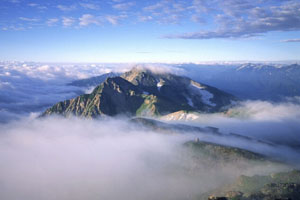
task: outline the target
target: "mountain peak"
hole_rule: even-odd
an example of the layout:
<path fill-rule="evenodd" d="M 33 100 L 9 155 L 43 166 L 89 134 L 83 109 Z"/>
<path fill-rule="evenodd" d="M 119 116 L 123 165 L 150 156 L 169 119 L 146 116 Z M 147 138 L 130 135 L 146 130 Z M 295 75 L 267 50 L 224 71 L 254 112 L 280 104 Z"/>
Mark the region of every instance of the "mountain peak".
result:
<path fill-rule="evenodd" d="M 60 114 L 67 116 L 72 115 L 88 117 L 96 117 L 100 115 L 107 115 L 112 116 L 121 114 L 131 116 L 144 116 L 163 115 L 182 110 L 201 112 L 216 112 L 231 104 L 235 99 L 233 96 L 216 88 L 196 82 L 186 77 L 179 76 L 168 73 L 154 73 L 149 69 L 139 66 L 137 66 L 120 76 L 113 77 L 109 77 L 101 84 L 97 86 L 91 94 L 85 94 L 73 99 L 60 102 L 51 108 L 47 109 L 43 115 Z"/>
<path fill-rule="evenodd" d="M 146 85 L 151 85 L 156 83 L 157 81 L 154 76 L 152 72 L 148 69 L 141 66 L 136 66 L 129 71 L 124 73 L 121 77 L 125 79 L 135 85 L 141 84 Z"/>

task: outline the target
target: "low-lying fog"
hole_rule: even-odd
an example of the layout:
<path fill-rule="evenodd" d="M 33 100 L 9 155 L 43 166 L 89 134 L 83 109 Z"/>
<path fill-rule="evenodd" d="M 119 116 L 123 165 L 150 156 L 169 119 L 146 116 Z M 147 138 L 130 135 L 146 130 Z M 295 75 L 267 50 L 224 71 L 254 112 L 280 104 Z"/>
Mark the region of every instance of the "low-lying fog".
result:
<path fill-rule="evenodd" d="M 217 165 L 214 161 L 209 164 L 203 160 L 197 160 L 193 158 L 182 144 L 197 137 L 191 134 L 165 134 L 146 131 L 135 125 L 130 124 L 123 119 L 99 120 L 67 119 L 52 117 L 51 118 L 31 120 L 27 119 L 17 122 L 1 125 L 0 144 L 0 199 L 23 199 L 27 200 L 54 199 L 122 199 L 126 200 L 133 199 L 192 199 L 203 192 L 234 180 L 239 174 L 260 174 L 275 171 L 285 170 L 286 168 L 280 165 L 254 165 L 250 163 L 234 163 Z"/>
<path fill-rule="evenodd" d="M 221 132 L 230 133 L 234 133 L 251 137 L 279 144 L 300 148 L 300 102 L 298 97 L 288 99 L 283 103 L 273 103 L 265 101 L 249 101 L 241 102 L 239 106 L 233 107 L 228 113 L 204 114 L 198 115 L 198 119 L 195 120 L 194 123 L 189 122 L 189 124 L 204 126 L 211 126 L 220 128 Z"/>

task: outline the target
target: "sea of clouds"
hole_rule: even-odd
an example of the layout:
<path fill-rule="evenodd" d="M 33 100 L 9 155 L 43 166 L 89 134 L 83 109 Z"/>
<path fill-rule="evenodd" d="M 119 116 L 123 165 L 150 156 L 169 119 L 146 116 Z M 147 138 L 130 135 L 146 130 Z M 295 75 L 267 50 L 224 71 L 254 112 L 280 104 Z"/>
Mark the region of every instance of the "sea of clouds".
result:
<path fill-rule="evenodd" d="M 169 135 L 147 130 L 130 123 L 125 119 L 85 120 L 87 119 L 53 117 L 47 118 L 35 118 L 45 109 L 55 103 L 84 93 L 84 89 L 67 85 L 71 81 L 81 78 L 85 78 L 113 71 L 121 72 L 128 69 L 128 65 L 60 64 L 26 63 L 6 63 L 2 62 L 0 68 L 0 199 L 12 200 L 17 199 L 33 200 L 72 199 L 122 199 L 126 200 L 133 199 L 192 199 L 202 193 L 231 181 L 242 174 L 250 175 L 267 173 L 275 171 L 287 170 L 286 166 L 273 164 L 267 166 L 248 163 L 231 163 L 227 165 L 216 165 L 194 159 L 182 145 L 187 141 L 193 140 L 197 137 L 203 140 L 247 149 L 285 161 L 295 168 L 299 168 L 300 164 L 299 140 L 300 128 L 300 114 L 299 97 L 291 98 L 281 103 L 274 103 L 263 101 L 248 101 L 242 102 L 232 110 L 239 115 L 211 114 L 202 114 L 196 121 L 187 123 L 194 125 L 219 127 L 222 133 L 228 134 L 232 132 L 256 139 L 251 141 L 236 137 L 214 136 L 208 134 L 194 133 Z M 170 67 L 161 67 L 153 66 L 152 70 L 170 72 Z M 178 73 L 185 73 L 181 70 L 174 69 Z M 267 142 L 261 144 L 258 140 Z"/>
<path fill-rule="evenodd" d="M 100 64 L 57 64 L 53 63 L 49 64 L 42 63 L 14 62 L 0 62 L 0 123 L 7 122 L 11 120 L 20 119 L 21 116 L 27 116 L 34 112 L 40 112 L 44 110 L 57 102 L 67 99 L 69 99 L 84 93 L 84 89 L 68 85 L 67 84 L 74 80 L 86 78 L 98 75 L 120 69 L 113 65 L 108 64 L 104 66 Z M 121 65 L 120 70 L 125 69 L 127 65 Z"/>
<path fill-rule="evenodd" d="M 109 72 L 124 72 L 129 70 L 135 65 L 129 64 L 77 64 L 55 63 L 14 62 L 0 62 L 0 123 L 18 119 L 22 116 L 28 116 L 32 113 L 41 112 L 57 102 L 72 98 L 87 92 L 91 92 L 93 88 L 83 88 L 67 85 L 74 80 L 82 79 L 100 75 Z M 156 72 L 171 72 L 172 67 L 165 65 L 148 65 L 149 69 Z M 173 71 L 178 73 L 178 69 L 174 68 Z"/>
<path fill-rule="evenodd" d="M 89 120 L 70 118 L 51 117 L 42 119 L 24 119 L 20 121 L 0 125 L 1 130 L 0 139 L 0 199 L 16 199 L 34 200 L 71 199 L 122 199 L 126 200 L 133 199 L 149 200 L 156 199 L 194 199 L 200 194 L 232 181 L 242 174 L 250 175 L 270 173 L 276 171 L 287 170 L 291 168 L 280 164 L 273 164 L 240 162 L 218 163 L 209 159 L 195 159 L 191 153 L 183 144 L 198 137 L 210 141 L 221 141 L 226 139 L 219 137 L 208 138 L 200 134 L 164 134 L 146 130 L 123 119 Z M 253 142 L 258 151 L 263 153 L 269 147 Z"/>

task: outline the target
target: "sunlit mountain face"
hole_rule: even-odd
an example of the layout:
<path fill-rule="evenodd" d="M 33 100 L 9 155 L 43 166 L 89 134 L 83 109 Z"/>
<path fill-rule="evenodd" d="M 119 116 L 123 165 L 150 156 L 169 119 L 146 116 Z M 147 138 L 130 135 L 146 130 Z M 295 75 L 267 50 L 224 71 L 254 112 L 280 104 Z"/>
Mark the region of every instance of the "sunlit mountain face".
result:
<path fill-rule="evenodd" d="M 175 0 L 152 0 L 146 1 L 112 0 L 102 1 L 86 0 L 70 1 L 66 0 L 52 1 L 3 0 L 0 5 L 0 200 L 74 200 L 123 199 L 152 200 L 156 199 L 177 200 L 247 200 L 300 199 L 300 63 L 299 58 L 300 0 L 279 1 L 241 0 L 216 1 L 196 0 L 187 1 Z"/>

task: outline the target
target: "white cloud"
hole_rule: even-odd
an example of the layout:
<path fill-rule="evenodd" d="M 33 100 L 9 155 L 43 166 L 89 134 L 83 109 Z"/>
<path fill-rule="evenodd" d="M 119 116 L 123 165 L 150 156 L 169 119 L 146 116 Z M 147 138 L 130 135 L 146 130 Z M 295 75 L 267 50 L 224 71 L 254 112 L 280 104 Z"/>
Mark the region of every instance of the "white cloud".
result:
<path fill-rule="evenodd" d="M 32 7 L 36 7 L 40 4 L 33 3 L 29 3 L 28 6 Z"/>
<path fill-rule="evenodd" d="M 300 104 L 299 97 L 287 99 L 287 102 L 277 103 L 273 103 L 265 101 L 245 101 L 234 107 L 224 114 L 225 113 L 205 114 L 201 114 L 196 117 L 196 124 L 204 124 L 207 126 L 212 126 L 220 128 L 223 131 L 229 133 L 235 133 L 249 137 L 255 138 L 270 142 L 299 148 L 300 140 L 300 123 L 299 125 L 300 117 Z"/>
<path fill-rule="evenodd" d="M 95 4 L 89 3 L 80 3 L 80 7 L 81 6 L 86 9 L 97 10 L 99 9 L 99 6 Z"/>
<path fill-rule="evenodd" d="M 148 21 L 153 20 L 153 17 L 149 15 L 147 16 L 139 16 L 139 21 L 145 22 Z"/>
<path fill-rule="evenodd" d="M 41 10 L 48 9 L 48 7 L 41 5 L 40 5 L 36 3 L 29 3 L 28 6 L 40 9 Z"/>
<path fill-rule="evenodd" d="M 106 16 L 107 21 L 112 24 L 115 25 L 119 24 L 118 23 L 118 17 L 116 16 Z"/>
<path fill-rule="evenodd" d="M 9 2 L 18 4 L 19 3 L 22 1 L 18 0 L 9 0 Z"/>
<path fill-rule="evenodd" d="M 46 23 L 47 23 L 48 26 L 52 26 L 56 24 L 59 20 L 58 18 L 50 18 L 52 19 L 48 19 Z"/>
<path fill-rule="evenodd" d="M 79 25 L 82 26 L 86 26 L 91 24 L 100 25 L 101 23 L 101 19 L 100 17 L 96 17 L 90 14 L 86 14 L 82 15 L 79 19 Z"/>
<path fill-rule="evenodd" d="M 126 10 L 130 8 L 136 4 L 133 2 L 127 2 L 125 3 L 120 3 L 113 5 L 113 8 L 119 10 Z"/>
<path fill-rule="evenodd" d="M 147 15 L 152 17 L 156 22 L 166 24 L 173 24 L 178 23 L 184 19 L 186 18 L 187 13 L 189 13 L 190 2 L 185 2 L 162 0 L 150 5 L 149 5 L 143 8 L 143 11 L 148 14 Z"/>
<path fill-rule="evenodd" d="M 30 22 L 38 22 L 39 20 L 40 19 L 34 18 L 20 17 L 19 18 L 20 20 Z"/>
<path fill-rule="evenodd" d="M 76 5 L 64 6 L 66 5 L 57 5 L 57 8 L 61 10 L 62 11 L 72 11 L 77 9 Z"/>
<path fill-rule="evenodd" d="M 62 17 L 62 22 L 64 26 L 69 27 L 67 26 L 71 26 L 75 23 L 75 19 L 71 17 Z"/>
<path fill-rule="evenodd" d="M 272 103 L 265 101 L 247 101 L 242 103 L 240 107 L 235 108 L 234 111 L 240 114 L 244 117 L 248 119 L 260 121 L 279 121 L 287 119 L 300 119 L 300 103 L 299 105 L 294 103 Z M 292 99 L 288 100 L 292 102 Z"/>
<path fill-rule="evenodd" d="M 116 16 L 118 15 L 109 15 L 105 17 L 106 20 L 113 25 L 118 25 L 122 19 L 127 18 L 127 15 L 122 15 Z"/>
<path fill-rule="evenodd" d="M 300 42 L 300 38 L 298 39 L 299 38 L 295 39 L 291 39 L 283 40 L 281 42 L 293 43 L 297 43 Z"/>
<path fill-rule="evenodd" d="M 152 5 L 147 6 L 143 8 L 145 11 L 152 11 L 163 8 L 164 7 L 167 5 L 167 1 L 161 1 Z"/>

